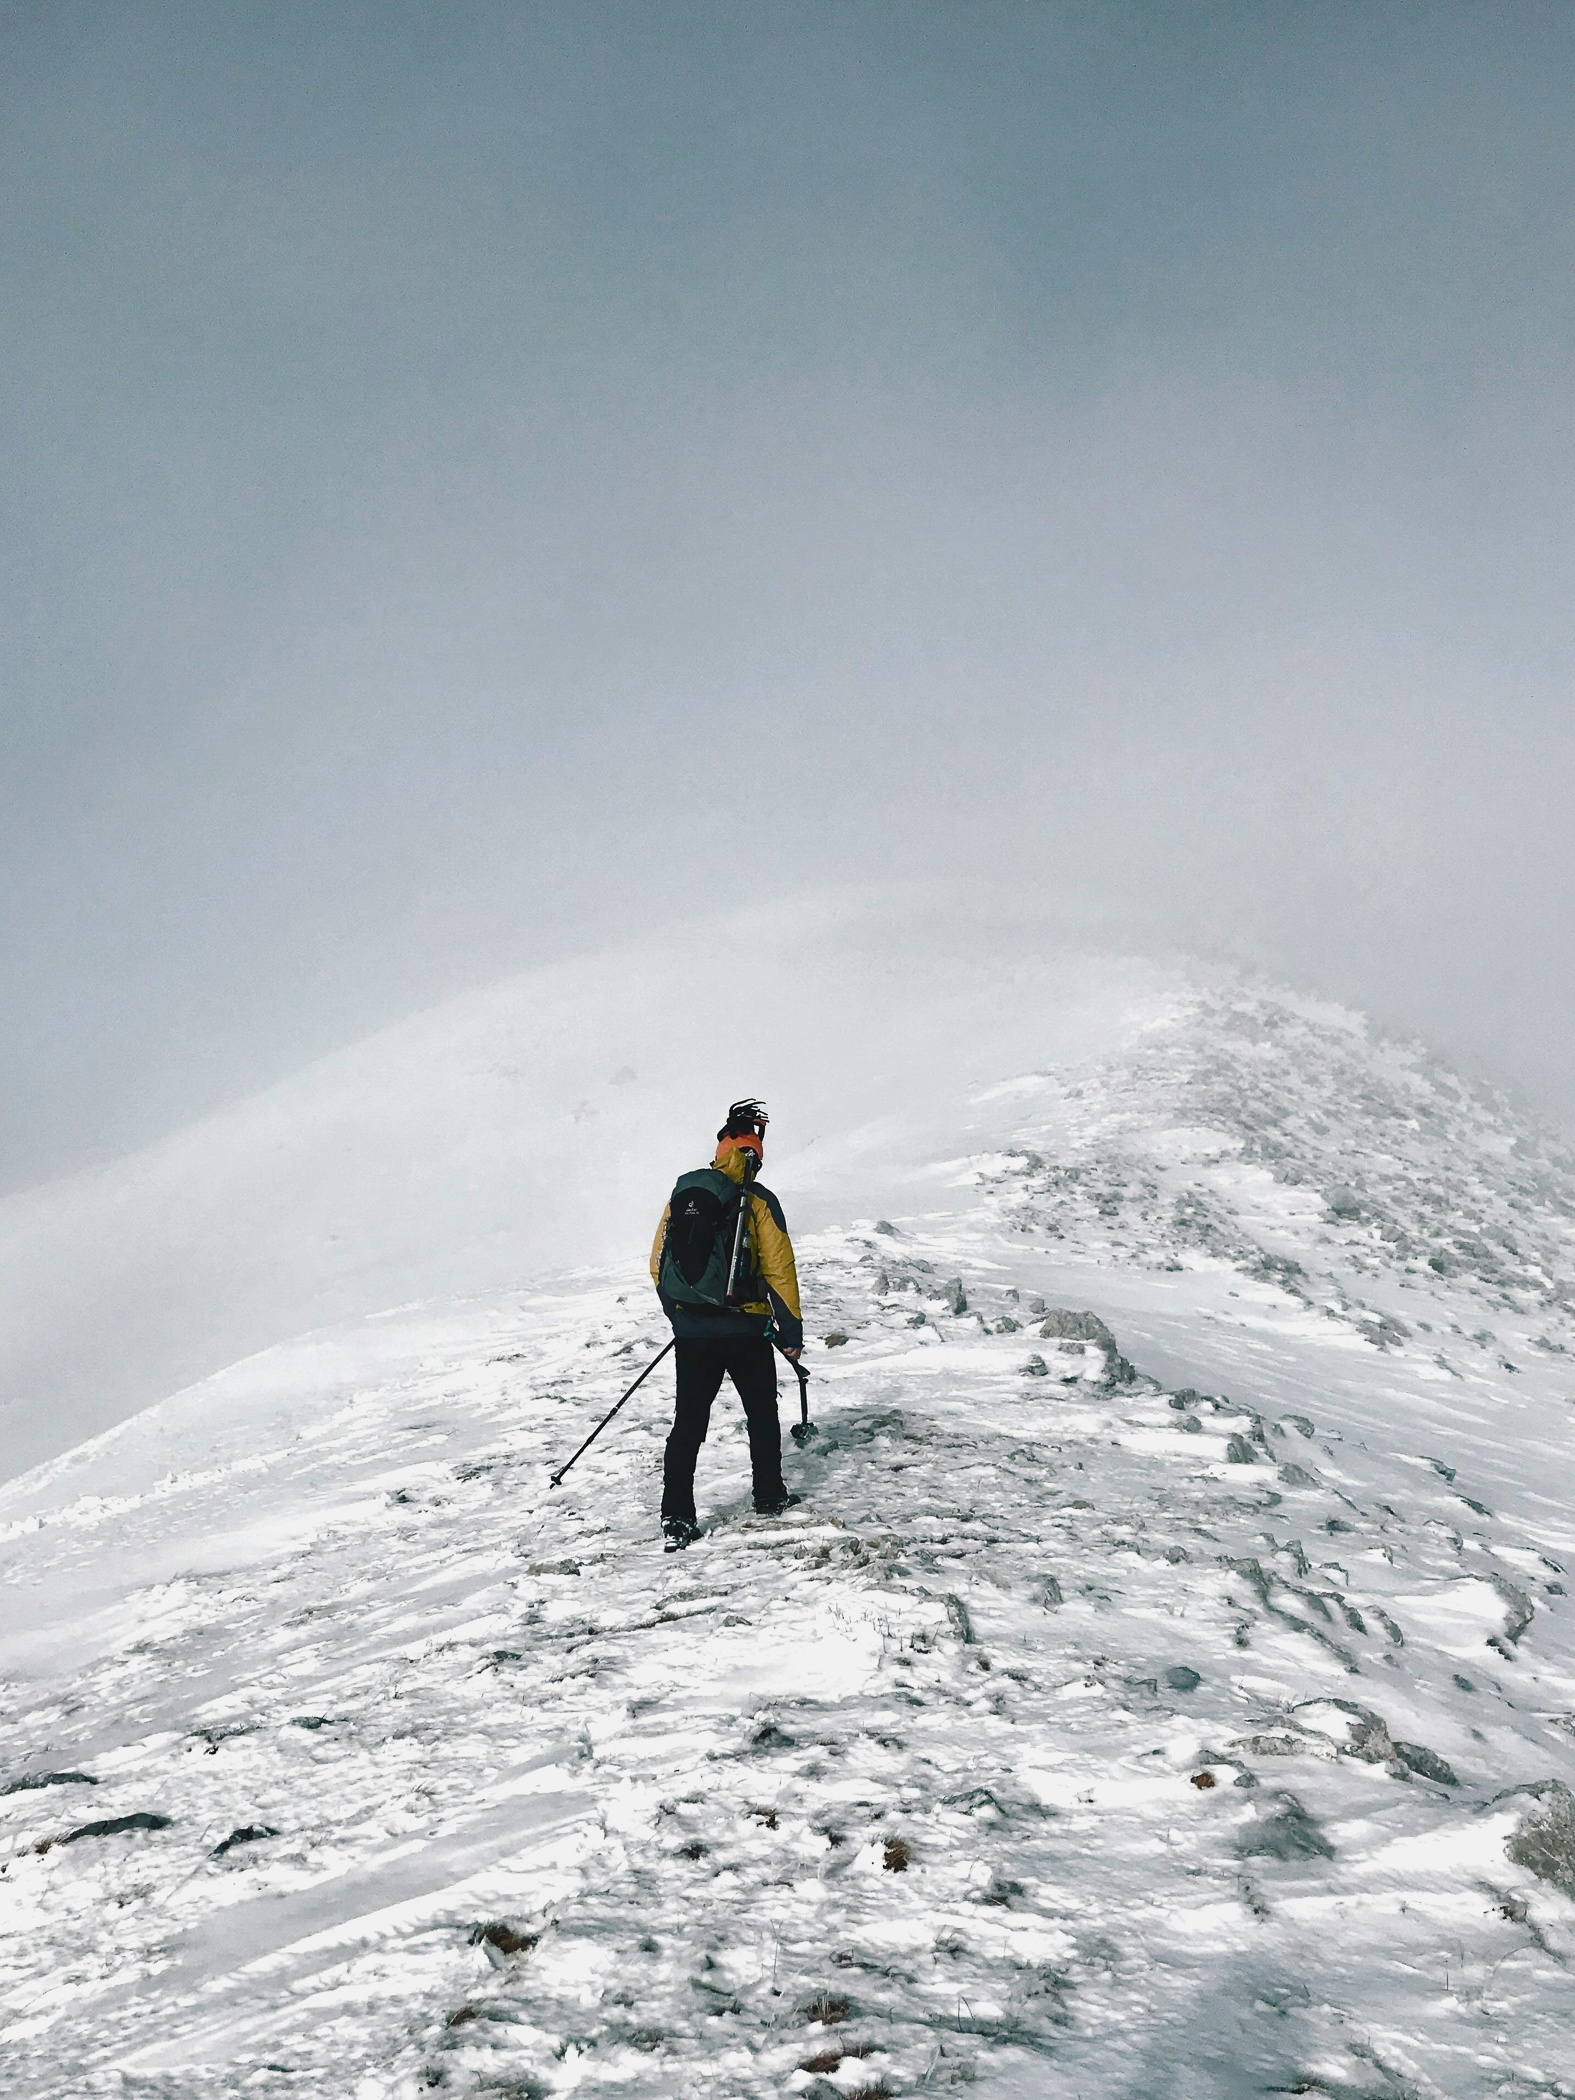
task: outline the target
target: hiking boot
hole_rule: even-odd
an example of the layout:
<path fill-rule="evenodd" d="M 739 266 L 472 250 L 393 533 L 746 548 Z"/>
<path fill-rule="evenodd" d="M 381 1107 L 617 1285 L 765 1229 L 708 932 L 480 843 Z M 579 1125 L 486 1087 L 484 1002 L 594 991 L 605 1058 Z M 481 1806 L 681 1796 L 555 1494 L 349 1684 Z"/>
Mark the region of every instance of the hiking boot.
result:
<path fill-rule="evenodd" d="M 674 1552 L 683 1550 L 703 1535 L 699 1526 L 692 1521 L 674 1517 L 663 1518 L 662 1525 L 665 1552 Z"/>
<path fill-rule="evenodd" d="M 790 1508 L 801 1504 L 803 1497 L 796 1493 L 784 1491 L 779 1496 L 763 1500 L 757 1499 L 754 1506 L 757 1514 L 772 1516 L 780 1515 Z"/>

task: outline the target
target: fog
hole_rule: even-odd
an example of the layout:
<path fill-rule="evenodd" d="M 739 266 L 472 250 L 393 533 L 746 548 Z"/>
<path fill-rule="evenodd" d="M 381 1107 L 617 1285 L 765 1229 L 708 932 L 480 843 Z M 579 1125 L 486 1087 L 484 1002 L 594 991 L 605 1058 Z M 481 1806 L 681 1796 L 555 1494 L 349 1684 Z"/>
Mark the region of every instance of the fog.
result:
<path fill-rule="evenodd" d="M 1575 16 L 1564 6 L 683 4 L 135 5 L 0 8 L 0 692 L 0 1187 L 19 1187 L 131 1146 L 407 1010 L 504 971 L 812 885 L 957 875 L 1008 882 L 1108 926 L 1232 944 L 1575 1106 L 1573 827 Z M 717 1012 L 793 994 L 748 947 L 717 957 Z"/>

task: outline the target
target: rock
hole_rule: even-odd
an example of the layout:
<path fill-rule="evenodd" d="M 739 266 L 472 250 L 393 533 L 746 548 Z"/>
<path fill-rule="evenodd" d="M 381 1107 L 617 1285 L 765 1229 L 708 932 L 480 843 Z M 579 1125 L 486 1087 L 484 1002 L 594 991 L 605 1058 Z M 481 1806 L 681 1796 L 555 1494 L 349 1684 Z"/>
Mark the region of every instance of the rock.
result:
<path fill-rule="evenodd" d="M 1283 1793 L 1274 1797 L 1274 1812 L 1253 1824 L 1238 1841 L 1236 1850 L 1241 1857 L 1265 1857 L 1289 1862 L 1334 1856 L 1334 1848 L 1310 1814 L 1295 1796 Z"/>
<path fill-rule="evenodd" d="M 1027 1361 L 1022 1368 L 1022 1375 L 1038 1378 L 1048 1377 L 1049 1369 L 1042 1355 L 1034 1354 Z"/>
<path fill-rule="evenodd" d="M 1317 1475 L 1308 1469 L 1293 1462 L 1287 1462 L 1279 1468 L 1278 1477 L 1281 1484 L 1288 1487 L 1299 1489 L 1317 1489 L 1321 1484 Z"/>
<path fill-rule="evenodd" d="M 1170 1689 L 1183 1693 L 1189 1693 L 1195 1690 L 1202 1681 L 1200 1673 L 1188 1665 L 1173 1665 L 1164 1672 L 1164 1682 Z"/>
<path fill-rule="evenodd" d="M 1232 1433 L 1227 1440 L 1226 1451 L 1227 1463 L 1251 1464 L 1256 1462 L 1256 1455 L 1249 1441 L 1239 1434 Z"/>
<path fill-rule="evenodd" d="M 953 1278 L 945 1288 L 945 1293 L 950 1309 L 954 1315 L 960 1316 L 968 1312 L 968 1301 L 960 1278 Z"/>
<path fill-rule="evenodd" d="M 73 1771 L 61 1771 L 30 1775 L 11 1781 L 0 1787 L 0 1796 L 60 1785 L 98 1785 L 97 1779 L 90 1775 Z"/>
<path fill-rule="evenodd" d="M 876 1222 L 874 1229 L 877 1233 L 887 1236 L 899 1236 L 898 1229 L 889 1221 L 883 1219 Z"/>
<path fill-rule="evenodd" d="M 1446 1761 L 1421 1745 L 1395 1740 L 1393 1746 L 1396 1758 L 1406 1769 L 1428 1780 L 1450 1787 L 1457 1787 L 1460 1783 L 1456 1774 Z"/>
<path fill-rule="evenodd" d="M 1048 1313 L 1039 1329 L 1039 1334 L 1042 1339 L 1092 1344 L 1103 1350 L 1105 1357 L 1104 1384 L 1116 1386 L 1130 1385 L 1137 1382 L 1138 1375 L 1133 1365 L 1121 1354 L 1113 1333 L 1098 1315 L 1088 1311 L 1058 1309 Z"/>
<path fill-rule="evenodd" d="M 1113 1355 L 1117 1353 L 1116 1339 L 1106 1324 L 1093 1312 L 1058 1309 L 1049 1313 L 1039 1331 L 1041 1338 L 1079 1340 L 1097 1343 Z"/>
<path fill-rule="evenodd" d="M 1538 1807 L 1525 1817 L 1507 1843 L 1508 1857 L 1570 1897 L 1575 1899 L 1575 1799 L 1560 1781 L 1542 1782 L 1542 1799 Z"/>
<path fill-rule="evenodd" d="M 1259 1280 L 1275 1285 L 1289 1294 L 1298 1296 L 1305 1295 L 1302 1288 L 1306 1275 L 1304 1267 L 1293 1258 L 1261 1250 L 1247 1272 Z"/>
<path fill-rule="evenodd" d="M 1398 1753 L 1385 1722 L 1374 1712 L 1348 1700 L 1331 1698 L 1307 1703 L 1295 1709 L 1294 1717 L 1298 1725 L 1311 1729 L 1331 1740 L 1339 1749 L 1361 1761 L 1376 1764 L 1395 1764 L 1398 1760 Z"/>
<path fill-rule="evenodd" d="M 209 1856 L 213 1858 L 220 1858 L 236 1847 L 265 1840 L 277 1836 L 278 1832 L 270 1826 L 253 1825 L 236 1828 L 213 1849 Z"/>
<path fill-rule="evenodd" d="M 1047 1608 L 1058 1608 L 1064 1601 L 1062 1589 L 1057 1579 L 1052 1575 L 1047 1575 L 1042 1580 L 1039 1592 L 1039 1601 Z"/>
<path fill-rule="evenodd" d="M 847 1333 L 839 1329 L 835 1329 L 828 1332 L 823 1339 L 824 1346 L 829 1349 L 835 1348 L 846 1345 L 849 1339 Z"/>
<path fill-rule="evenodd" d="M 1403 1323 L 1389 1315 L 1379 1314 L 1356 1322 L 1357 1331 L 1374 1346 L 1386 1349 L 1411 1339 L 1410 1331 Z"/>
<path fill-rule="evenodd" d="M 1488 1571 L 1488 1579 L 1508 1608 L 1503 1638 L 1512 1645 L 1517 1643 L 1530 1624 L 1534 1615 L 1534 1606 L 1524 1592 L 1497 1571 Z"/>
<path fill-rule="evenodd" d="M 41 1853 L 88 1838 L 103 1837 L 143 1831 L 156 1831 L 171 1827 L 172 1819 L 161 1814 L 150 1812 L 137 1812 L 128 1815 L 93 1822 L 77 1827 L 57 1838 L 43 1840 L 33 1849 Z"/>

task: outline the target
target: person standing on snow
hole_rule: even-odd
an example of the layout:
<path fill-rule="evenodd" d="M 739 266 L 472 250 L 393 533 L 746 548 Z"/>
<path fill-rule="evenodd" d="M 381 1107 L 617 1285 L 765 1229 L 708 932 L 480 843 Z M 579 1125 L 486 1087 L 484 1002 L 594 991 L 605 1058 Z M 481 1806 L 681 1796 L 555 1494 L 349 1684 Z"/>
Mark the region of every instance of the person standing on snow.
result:
<path fill-rule="evenodd" d="M 720 1131 L 712 1166 L 681 1176 L 657 1228 L 649 1268 L 675 1336 L 676 1402 L 673 1426 L 665 1445 L 662 1526 L 667 1551 L 683 1549 L 699 1536 L 694 1498 L 694 1478 L 699 1449 L 706 1437 L 712 1405 L 725 1374 L 731 1378 L 747 1417 L 755 1510 L 776 1515 L 802 1498 L 785 1490 L 773 1342 L 796 1364 L 802 1350 L 803 1334 L 794 1253 L 778 1199 L 755 1180 L 768 1119 L 763 1104 L 749 1098 L 733 1104 Z"/>

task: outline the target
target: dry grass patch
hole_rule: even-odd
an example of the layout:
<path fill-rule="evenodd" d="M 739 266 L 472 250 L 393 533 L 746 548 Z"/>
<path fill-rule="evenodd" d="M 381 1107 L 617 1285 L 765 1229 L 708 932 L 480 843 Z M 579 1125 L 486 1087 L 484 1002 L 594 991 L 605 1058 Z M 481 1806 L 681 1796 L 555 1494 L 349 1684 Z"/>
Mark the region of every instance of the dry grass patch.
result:
<path fill-rule="evenodd" d="M 523 1933 L 502 1921 L 494 1921 L 472 1927 L 469 1944 L 476 1945 L 485 1944 L 508 1958 L 527 1953 L 534 1949 L 542 1935 L 538 1933 Z"/>

